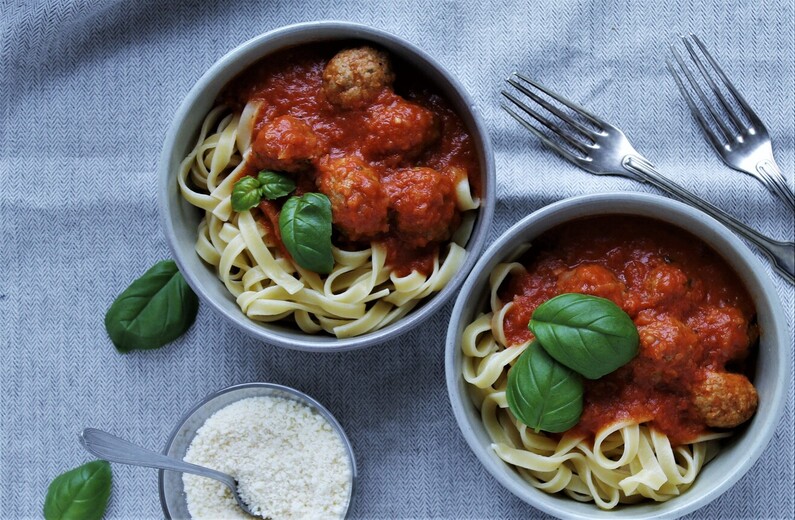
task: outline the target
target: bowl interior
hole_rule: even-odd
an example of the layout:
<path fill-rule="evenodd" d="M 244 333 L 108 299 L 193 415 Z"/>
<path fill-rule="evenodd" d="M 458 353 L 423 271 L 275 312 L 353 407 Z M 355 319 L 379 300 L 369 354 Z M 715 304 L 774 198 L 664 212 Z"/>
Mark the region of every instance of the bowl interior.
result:
<path fill-rule="evenodd" d="M 318 402 L 305 394 L 289 387 L 267 383 L 248 383 L 227 388 L 206 398 L 189 412 L 176 427 L 166 445 L 164 454 L 182 460 L 198 430 L 211 415 L 225 407 L 239 400 L 254 397 L 270 396 L 293 400 L 306 405 L 326 419 L 339 436 L 347 455 L 351 477 L 349 492 L 344 510 L 347 512 L 351 502 L 357 477 L 355 458 L 351 445 L 342 427 L 330 412 Z M 159 470 L 159 488 L 162 508 L 166 518 L 182 519 L 190 518 L 181 472 Z"/>
<path fill-rule="evenodd" d="M 393 35 L 365 26 L 343 22 L 313 22 L 283 28 L 250 40 L 221 58 L 193 87 L 177 111 L 165 141 L 159 164 L 159 201 L 161 220 L 174 258 L 187 281 L 201 298 L 246 332 L 271 343 L 293 349 L 335 351 L 355 349 L 384 341 L 414 326 L 438 309 L 458 288 L 477 259 L 477 253 L 483 248 L 489 229 L 494 206 L 495 181 L 493 156 L 490 141 L 477 109 L 459 83 L 436 62 L 421 50 Z M 176 180 L 177 167 L 193 146 L 201 123 L 220 92 L 228 81 L 259 60 L 279 50 L 304 44 L 340 40 L 353 40 L 372 43 L 387 50 L 422 73 L 451 103 L 473 136 L 480 162 L 481 205 L 467 247 L 467 257 L 461 269 L 439 293 L 433 295 L 402 319 L 382 329 L 354 338 L 338 339 L 325 334 L 307 335 L 297 328 L 276 323 L 260 323 L 249 319 L 240 311 L 233 297 L 217 277 L 212 267 L 203 263 L 194 250 L 201 212 L 182 198 Z"/>
<path fill-rule="evenodd" d="M 781 417 L 790 378 L 789 343 L 785 316 L 775 290 L 761 263 L 746 246 L 727 229 L 706 215 L 686 205 L 657 196 L 627 193 L 573 198 L 548 206 L 519 222 L 495 242 L 481 258 L 462 288 L 451 317 L 446 346 L 446 375 L 449 395 L 457 421 L 467 442 L 488 471 L 503 485 L 524 501 L 551 514 L 566 518 L 667 518 L 676 517 L 705 505 L 725 491 L 751 467 L 769 442 Z M 514 469 L 496 456 L 490 447 L 491 441 L 474 406 L 470 401 L 462 374 L 461 333 L 483 306 L 490 273 L 497 264 L 514 259 L 519 249 L 541 233 L 562 223 L 583 217 L 603 214 L 628 214 L 648 217 L 673 224 L 699 237 L 719 253 L 737 273 L 755 302 L 761 334 L 754 382 L 759 395 L 759 406 L 753 419 L 724 443 L 717 457 L 704 466 L 694 485 L 679 497 L 663 503 L 643 503 L 602 511 L 591 503 L 579 503 L 563 495 L 550 495 L 527 484 Z"/>

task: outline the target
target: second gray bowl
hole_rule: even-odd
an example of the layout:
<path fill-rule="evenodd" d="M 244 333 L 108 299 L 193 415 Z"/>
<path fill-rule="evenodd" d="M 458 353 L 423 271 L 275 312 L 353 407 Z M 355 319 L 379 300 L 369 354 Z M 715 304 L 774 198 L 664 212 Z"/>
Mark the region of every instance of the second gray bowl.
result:
<path fill-rule="evenodd" d="M 751 467 L 760 456 L 774 434 L 783 412 L 787 390 L 791 384 L 791 358 L 792 338 L 787 329 L 787 320 L 773 284 L 755 254 L 728 229 L 707 215 L 685 204 L 658 196 L 634 193 L 615 193 L 571 198 L 547 206 L 526 217 L 503 234 L 483 255 L 462 287 L 451 316 L 446 345 L 445 366 L 448 392 L 454 414 L 464 438 L 484 467 L 498 482 L 527 503 L 550 514 L 563 518 L 592 519 L 624 518 L 641 519 L 675 518 L 707 504 L 732 487 Z M 462 373 L 461 335 L 464 329 L 475 317 L 488 290 L 489 276 L 497 264 L 513 260 L 519 248 L 530 243 L 542 233 L 560 224 L 589 216 L 618 214 L 651 218 L 674 225 L 696 236 L 721 255 L 742 281 L 754 303 L 761 333 L 754 382 L 759 395 L 759 407 L 751 421 L 728 438 L 717 456 L 703 467 L 694 484 L 680 496 L 663 503 L 646 502 L 618 507 L 610 511 L 600 510 L 595 504 L 578 502 L 560 494 L 551 495 L 534 487 L 523 479 L 516 470 L 499 458 L 491 447 L 492 441 L 483 424 L 479 413 L 471 402 Z"/>

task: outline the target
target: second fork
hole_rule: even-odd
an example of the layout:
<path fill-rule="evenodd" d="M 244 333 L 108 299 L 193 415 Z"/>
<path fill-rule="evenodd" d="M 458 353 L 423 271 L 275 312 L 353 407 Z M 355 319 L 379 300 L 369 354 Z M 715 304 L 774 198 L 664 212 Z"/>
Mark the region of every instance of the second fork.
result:
<path fill-rule="evenodd" d="M 772 193 L 784 201 L 791 210 L 795 210 L 795 196 L 783 176 L 773 157 L 771 140 L 765 126 L 734 86 L 698 37 L 691 33 L 690 38 L 682 37 L 687 53 L 711 91 L 714 102 L 710 100 L 674 45 L 670 48 L 679 69 L 668 59 L 666 64 L 688 106 L 711 144 L 726 165 L 753 176 L 762 182 Z M 723 88 L 733 99 L 728 99 L 713 77 L 717 77 Z M 679 70 L 684 73 L 690 88 L 686 87 Z M 700 101 L 701 108 L 692 94 L 691 89 Z M 697 47 L 706 60 L 702 59 L 695 47 Z"/>

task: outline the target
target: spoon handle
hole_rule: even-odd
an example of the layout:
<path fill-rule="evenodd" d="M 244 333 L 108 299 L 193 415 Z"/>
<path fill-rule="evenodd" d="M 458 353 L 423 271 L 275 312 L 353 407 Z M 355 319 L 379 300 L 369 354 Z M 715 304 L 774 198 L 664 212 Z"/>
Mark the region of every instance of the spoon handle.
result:
<path fill-rule="evenodd" d="M 96 456 L 112 462 L 189 473 L 214 479 L 222 482 L 235 492 L 236 486 L 234 478 L 228 474 L 179 460 L 141 447 L 103 431 L 92 428 L 86 428 L 79 436 L 79 441 L 86 450 Z"/>

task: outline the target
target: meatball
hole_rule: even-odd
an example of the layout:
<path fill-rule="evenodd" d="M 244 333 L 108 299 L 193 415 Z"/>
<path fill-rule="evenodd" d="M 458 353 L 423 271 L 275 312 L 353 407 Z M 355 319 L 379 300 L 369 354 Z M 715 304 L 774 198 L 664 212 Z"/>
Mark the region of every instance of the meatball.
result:
<path fill-rule="evenodd" d="M 639 336 L 639 351 L 634 363 L 646 383 L 661 389 L 676 391 L 680 390 L 679 377 L 694 370 L 702 356 L 702 351 L 695 334 L 681 321 L 671 315 L 658 315 L 651 311 L 642 311 L 635 320 Z"/>
<path fill-rule="evenodd" d="M 650 316 L 645 310 L 636 321 L 639 337 L 639 355 L 655 362 L 659 362 L 661 367 L 665 365 L 674 366 L 694 361 L 700 350 L 697 337 L 688 326 L 676 318 L 668 315 Z"/>
<path fill-rule="evenodd" d="M 388 208 L 388 200 L 382 188 L 379 175 L 358 157 L 351 156 L 336 158 L 325 157 L 319 162 L 317 181 L 319 190 L 330 198 L 332 210 L 332 220 L 338 230 L 348 238 L 355 241 L 372 238 L 388 230 L 387 212 Z"/>
<path fill-rule="evenodd" d="M 758 395 L 752 383 L 744 376 L 740 374 L 721 372 L 707 372 L 704 380 L 693 388 L 692 393 L 693 403 L 708 426 L 720 428 L 732 428 L 741 424 L 749 419 L 754 413 L 758 404 Z"/>
<path fill-rule="evenodd" d="M 756 338 L 756 328 L 750 325 L 740 309 L 732 306 L 719 307 L 713 306 L 706 306 L 695 313 L 688 319 L 688 323 L 696 333 L 700 342 L 715 358 L 720 363 L 725 363 L 731 360 L 742 360 L 747 356 L 748 348 Z"/>
<path fill-rule="evenodd" d="M 561 293 L 582 293 L 601 297 L 609 299 L 619 306 L 623 305 L 626 289 L 625 285 L 608 269 L 600 265 L 594 264 L 585 264 L 563 272 L 558 276 L 557 287 Z"/>
<path fill-rule="evenodd" d="M 676 266 L 668 264 L 663 264 L 650 271 L 644 282 L 646 297 L 650 305 L 658 307 L 665 304 L 671 304 L 683 298 L 687 293 L 690 282 L 686 274 Z"/>
<path fill-rule="evenodd" d="M 364 149 L 370 154 L 378 156 L 397 154 L 410 158 L 416 156 L 429 145 L 437 140 L 440 135 L 440 125 L 434 113 L 428 109 L 399 97 L 395 96 L 389 103 L 373 105 L 367 112 L 366 123 L 367 136 Z"/>
<path fill-rule="evenodd" d="M 334 105 L 346 109 L 364 108 L 372 102 L 384 88 L 390 85 L 395 80 L 388 57 L 384 52 L 368 47 L 361 47 L 341 51 L 334 56 L 326 66 L 323 72 L 323 89 L 327 99 Z"/>
<path fill-rule="evenodd" d="M 385 179 L 384 188 L 389 199 L 390 207 L 399 239 L 411 247 L 422 247 L 431 242 L 449 239 L 453 227 L 457 222 L 456 201 L 453 183 L 450 178 L 433 169 L 424 167 L 399 169 Z"/>
<path fill-rule="evenodd" d="M 286 115 L 275 118 L 260 129 L 251 145 L 252 154 L 251 158 L 253 166 L 260 169 L 270 169 L 291 172 L 296 172 L 306 169 L 312 162 L 323 154 L 323 146 L 317 136 L 309 125 L 296 117 Z"/>

